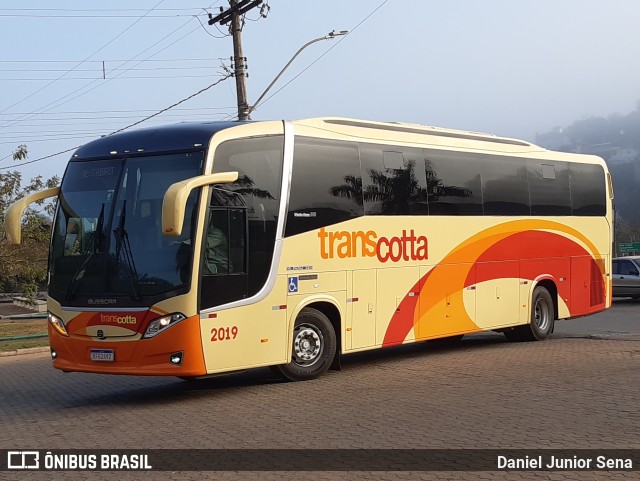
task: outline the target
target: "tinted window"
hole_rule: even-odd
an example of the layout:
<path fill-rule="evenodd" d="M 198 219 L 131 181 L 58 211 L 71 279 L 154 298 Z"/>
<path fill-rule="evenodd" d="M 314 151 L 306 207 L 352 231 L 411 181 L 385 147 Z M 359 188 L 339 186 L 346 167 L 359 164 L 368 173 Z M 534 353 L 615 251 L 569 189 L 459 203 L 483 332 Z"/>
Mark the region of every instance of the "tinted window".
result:
<path fill-rule="evenodd" d="M 366 215 L 424 215 L 428 214 L 427 195 L 427 188 L 424 164 L 424 157 L 422 149 L 401 148 L 396 146 L 387 146 L 368 144 L 360 144 L 360 150 L 363 178 L 363 191 L 365 210 Z"/>
<path fill-rule="evenodd" d="M 612 270 L 613 274 L 619 274 L 620 272 L 620 265 L 619 261 L 615 260 L 613 261 L 612 262 Z"/>
<path fill-rule="evenodd" d="M 527 179 L 527 170 L 524 158 L 495 157 L 486 157 L 483 163 L 482 178 L 484 215 L 530 215 L 529 199 Z"/>
<path fill-rule="evenodd" d="M 426 151 L 425 168 L 428 190 L 429 215 L 479 215 L 483 214 L 480 170 L 481 164 L 474 159 L 461 157 L 461 154 L 451 153 Z"/>
<path fill-rule="evenodd" d="M 622 275 L 636 276 L 640 273 L 638 273 L 638 269 L 636 267 L 632 262 L 628 261 L 620 261 L 620 263 L 619 270 L 620 270 L 619 274 Z"/>
<path fill-rule="evenodd" d="M 363 215 L 362 182 L 357 144 L 351 143 L 298 137 L 295 142 L 291 189 L 286 229 L 286 236 L 293 235 L 348 220 Z"/>
<path fill-rule="evenodd" d="M 571 215 L 571 201 L 569 185 L 569 171 L 566 163 L 546 160 L 527 159 L 529 189 L 531 206 L 531 214 L 540 216 L 549 215 L 556 215 L 560 216 Z"/>
<path fill-rule="evenodd" d="M 593 164 L 580 164 L 570 163 L 569 165 L 572 208 L 573 215 L 582 216 L 602 216 L 606 215 L 606 194 L 604 170 L 601 166 Z"/>
<path fill-rule="evenodd" d="M 204 261 L 202 275 L 246 274 L 246 228 L 247 220 L 245 206 L 239 207 L 211 207 L 209 215 L 209 219 L 203 251 Z"/>
<path fill-rule="evenodd" d="M 215 153 L 213 172 L 239 171 L 239 180 L 233 183 L 216 185 L 211 190 L 208 226 L 204 233 L 201 266 L 201 309 L 254 295 L 263 287 L 268 277 L 273 257 L 278 217 L 282 173 L 283 151 L 283 136 L 270 136 L 229 141 L 220 145 Z M 213 253 L 207 247 L 213 248 L 220 236 L 226 237 L 226 245 Z M 212 236 L 211 227 L 220 230 Z"/>
<path fill-rule="evenodd" d="M 183 230 L 179 238 L 168 238 L 162 234 L 161 217 L 164 194 L 170 185 L 201 173 L 204 152 L 190 152 L 94 161 L 71 161 L 63 179 L 50 253 L 50 275 L 49 290 L 51 296 L 68 306 L 86 306 L 90 297 L 103 296 L 115 298 L 116 306 L 148 305 L 187 289 L 191 277 L 192 259 L 190 246 L 192 214 L 197 203 L 198 191 L 192 191 L 187 200 Z"/>

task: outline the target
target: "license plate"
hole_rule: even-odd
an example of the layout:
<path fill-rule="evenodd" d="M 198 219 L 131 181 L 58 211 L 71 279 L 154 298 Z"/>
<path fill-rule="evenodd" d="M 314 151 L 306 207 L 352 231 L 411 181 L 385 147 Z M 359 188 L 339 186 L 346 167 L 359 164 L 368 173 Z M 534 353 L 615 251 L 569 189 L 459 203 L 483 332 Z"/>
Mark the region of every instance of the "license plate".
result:
<path fill-rule="evenodd" d="M 92 349 L 90 352 L 90 358 L 92 361 L 113 362 L 114 360 L 114 350 L 110 349 Z"/>

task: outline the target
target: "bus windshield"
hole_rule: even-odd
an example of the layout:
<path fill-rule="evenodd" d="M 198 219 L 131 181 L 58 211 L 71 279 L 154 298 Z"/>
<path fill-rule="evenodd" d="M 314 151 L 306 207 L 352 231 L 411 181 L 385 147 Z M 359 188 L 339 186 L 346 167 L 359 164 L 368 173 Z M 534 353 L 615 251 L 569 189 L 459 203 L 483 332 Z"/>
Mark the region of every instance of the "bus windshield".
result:
<path fill-rule="evenodd" d="M 68 306 L 89 306 L 114 307 L 138 305 L 148 305 L 188 287 L 192 270 L 191 227 L 197 196 L 195 190 L 188 199 L 184 226 L 181 237 L 166 238 L 161 231 L 161 211 L 164 194 L 171 184 L 201 174 L 204 152 L 184 153 L 90 161 L 74 161 L 70 163 L 62 183 L 50 250 L 50 269 L 49 292 L 51 297 Z"/>

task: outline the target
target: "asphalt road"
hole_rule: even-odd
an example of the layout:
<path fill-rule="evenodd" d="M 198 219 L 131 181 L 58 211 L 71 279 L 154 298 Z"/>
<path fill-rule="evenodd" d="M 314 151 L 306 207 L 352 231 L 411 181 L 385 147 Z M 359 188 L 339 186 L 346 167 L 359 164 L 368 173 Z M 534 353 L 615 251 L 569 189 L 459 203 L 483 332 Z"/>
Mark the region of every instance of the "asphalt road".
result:
<path fill-rule="evenodd" d="M 192 383 L 172 378 L 64 374 L 53 369 L 47 354 L 0 358 L 0 449 L 101 449 L 326 448 L 425 448 L 522 448 L 579 449 L 583 448 L 640 449 L 640 302 L 620 301 L 610 310 L 588 318 L 559 322 L 551 340 L 533 343 L 510 343 L 497 333 L 469 336 L 453 348 L 424 343 L 346 357 L 341 372 L 330 372 L 319 380 L 301 383 L 285 383 L 273 377 L 267 368 Z M 79 472 L 47 473 L 50 479 L 301 479 L 554 479 L 639 479 L 638 472 L 542 472 L 337 472 L 283 473 L 275 472 L 157 473 Z M 42 479 L 44 473 L 0 473 L 2 479 Z"/>
<path fill-rule="evenodd" d="M 596 315 L 574 319 L 558 321 L 555 326 L 554 334 L 557 336 L 565 336 L 569 335 L 580 336 L 640 336 L 640 300 L 626 299 L 620 299 L 616 298 L 611 309 Z"/>

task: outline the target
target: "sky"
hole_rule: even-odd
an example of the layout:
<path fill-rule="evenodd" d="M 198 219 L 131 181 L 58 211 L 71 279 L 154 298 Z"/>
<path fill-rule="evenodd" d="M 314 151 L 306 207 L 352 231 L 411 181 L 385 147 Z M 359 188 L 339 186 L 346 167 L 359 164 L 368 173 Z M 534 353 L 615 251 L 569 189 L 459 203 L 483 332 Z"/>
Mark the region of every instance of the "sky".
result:
<path fill-rule="evenodd" d="M 397 121 L 483 132 L 535 141 L 535 135 L 585 118 L 634 111 L 640 98 L 640 44 L 635 37 L 640 17 L 639 0 L 448 0 L 269 0 L 268 18 L 260 18 L 258 8 L 248 13 L 242 38 L 248 66 L 247 91 L 251 105 L 302 45 L 333 30 L 350 30 L 346 36 L 314 43 L 303 51 L 252 114 L 253 120 L 338 116 L 381 121 Z M 10 169 L 20 170 L 25 177 L 61 175 L 73 151 L 54 155 L 130 125 L 171 106 L 219 80 L 220 84 L 137 126 L 142 127 L 186 121 L 235 119 L 237 114 L 234 78 L 221 80 L 234 50 L 226 27 L 207 26 L 207 11 L 216 15 L 228 0 L 151 0 L 96 2 L 32 0 L 28 2 L 0 0 L 0 143 L 0 173 Z M 10 154 L 21 144 L 27 144 L 30 164 L 17 167 Z"/>

